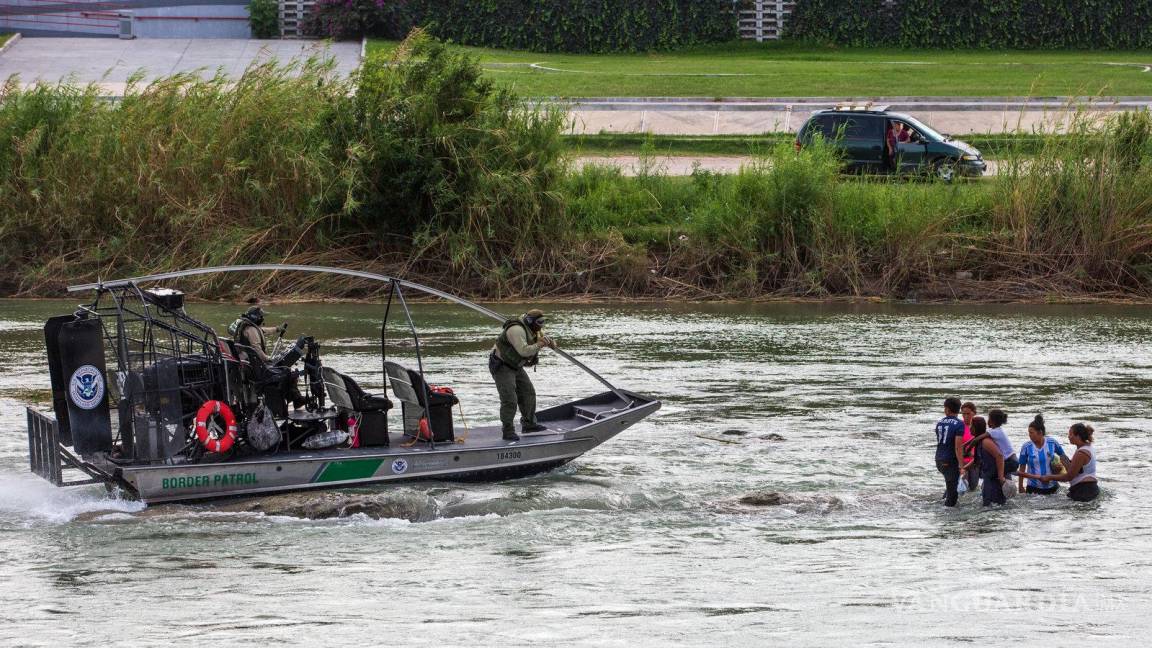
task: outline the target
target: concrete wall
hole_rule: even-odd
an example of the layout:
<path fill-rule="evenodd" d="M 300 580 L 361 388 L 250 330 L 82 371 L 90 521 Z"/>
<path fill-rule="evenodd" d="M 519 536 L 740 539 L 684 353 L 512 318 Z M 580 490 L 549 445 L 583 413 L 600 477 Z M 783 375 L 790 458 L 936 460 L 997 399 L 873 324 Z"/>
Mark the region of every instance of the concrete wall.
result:
<path fill-rule="evenodd" d="M 247 0 L 0 0 L 0 31 L 19 31 L 27 37 L 46 36 L 86 36 L 116 38 L 119 33 L 119 15 L 132 14 L 133 33 L 139 38 L 249 38 L 250 34 L 247 18 Z"/>

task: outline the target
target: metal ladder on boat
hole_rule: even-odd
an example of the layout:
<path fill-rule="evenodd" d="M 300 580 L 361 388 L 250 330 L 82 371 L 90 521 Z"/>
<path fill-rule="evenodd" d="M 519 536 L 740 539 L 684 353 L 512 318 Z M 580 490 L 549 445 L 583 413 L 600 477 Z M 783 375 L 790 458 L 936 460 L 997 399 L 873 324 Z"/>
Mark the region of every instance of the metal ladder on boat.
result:
<path fill-rule="evenodd" d="M 111 477 L 80 459 L 59 443 L 58 423 L 55 419 L 32 408 L 26 408 L 27 415 L 30 463 L 33 472 L 56 486 L 75 486 L 113 482 Z M 65 479 L 65 470 L 78 470 L 88 478 L 74 479 Z"/>

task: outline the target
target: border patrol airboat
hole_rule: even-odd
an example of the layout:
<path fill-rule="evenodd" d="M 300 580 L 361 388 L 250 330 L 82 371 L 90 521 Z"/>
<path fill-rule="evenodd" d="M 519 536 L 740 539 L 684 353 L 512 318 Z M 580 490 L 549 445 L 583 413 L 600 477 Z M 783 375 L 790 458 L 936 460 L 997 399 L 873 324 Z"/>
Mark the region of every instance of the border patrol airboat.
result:
<path fill-rule="evenodd" d="M 149 504 L 429 479 L 478 481 L 507 479 L 539 473 L 570 462 L 660 409 L 660 401 L 618 388 L 565 351 L 553 350 L 604 385 L 604 391 L 538 411 L 537 419 L 546 429 L 510 442 L 503 439 L 499 425 L 474 427 L 458 439 L 451 412 L 457 396 L 426 381 L 422 347 L 404 292 L 412 291 L 460 305 L 504 323 L 506 316 L 446 292 L 395 277 L 332 267 L 265 264 L 202 268 L 72 286 L 68 292 L 95 292 L 94 300 L 70 314 L 50 318 L 44 327 L 55 416 L 28 407 L 27 414 L 31 470 L 57 486 L 103 484 Z M 265 362 L 249 347 L 216 331 L 186 312 L 182 293 L 161 284 L 197 275 L 255 271 L 324 273 L 387 283 L 387 299 L 380 328 L 380 357 L 385 396 L 368 395 L 352 378 L 322 363 L 319 343 L 306 336 Z M 388 359 L 388 324 L 394 312 L 403 313 L 417 364 L 409 368 Z M 302 409 L 290 409 L 286 393 L 292 385 L 305 397 Z M 389 411 L 394 406 L 387 393 L 401 404 L 398 429 L 389 429 Z"/>

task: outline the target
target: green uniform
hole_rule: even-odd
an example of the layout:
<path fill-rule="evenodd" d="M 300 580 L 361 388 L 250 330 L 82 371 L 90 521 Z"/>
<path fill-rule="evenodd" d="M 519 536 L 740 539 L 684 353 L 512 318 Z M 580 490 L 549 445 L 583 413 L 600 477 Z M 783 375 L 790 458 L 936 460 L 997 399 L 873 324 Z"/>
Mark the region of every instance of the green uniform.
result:
<path fill-rule="evenodd" d="M 267 355 L 266 339 L 263 329 L 246 318 L 242 317 L 229 326 L 229 331 L 236 342 L 253 348 L 259 357 L 266 362 L 270 359 Z"/>
<path fill-rule="evenodd" d="M 489 367 L 498 390 L 500 401 L 500 418 L 504 434 L 515 433 L 514 420 L 517 409 L 520 410 L 522 427 L 536 426 L 536 396 L 534 388 L 524 368 L 537 363 L 539 350 L 545 346 L 539 343 L 537 335 L 522 319 L 507 321 L 492 351 Z"/>

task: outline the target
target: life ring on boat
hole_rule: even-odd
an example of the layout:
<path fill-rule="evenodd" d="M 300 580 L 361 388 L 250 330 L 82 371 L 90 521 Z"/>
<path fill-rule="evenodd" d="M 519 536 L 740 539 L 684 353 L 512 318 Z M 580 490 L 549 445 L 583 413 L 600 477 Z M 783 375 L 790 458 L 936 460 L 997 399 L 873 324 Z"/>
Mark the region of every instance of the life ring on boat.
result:
<path fill-rule="evenodd" d="M 220 453 L 228 451 L 233 445 L 237 438 L 237 422 L 234 414 L 229 406 L 221 400 L 211 400 L 205 402 L 199 409 L 195 418 L 195 432 L 199 441 L 209 452 Z M 215 436 L 209 431 L 208 420 L 217 415 L 223 418 L 225 425 L 225 433 L 220 437 Z"/>

